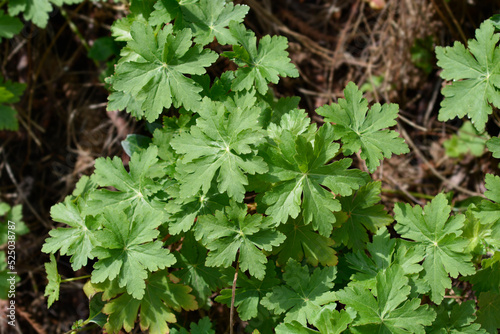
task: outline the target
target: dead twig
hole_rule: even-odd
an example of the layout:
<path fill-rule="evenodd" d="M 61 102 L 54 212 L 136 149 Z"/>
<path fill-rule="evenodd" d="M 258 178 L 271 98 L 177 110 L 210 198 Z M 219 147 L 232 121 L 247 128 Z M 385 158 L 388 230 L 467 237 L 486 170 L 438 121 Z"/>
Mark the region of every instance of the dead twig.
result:
<path fill-rule="evenodd" d="M 456 184 L 446 178 L 437 171 L 434 167 L 427 159 L 413 141 L 406 131 L 401 127 L 400 131 L 406 141 L 415 153 L 426 165 L 433 174 L 442 181 L 449 186 L 454 189 L 470 196 L 475 196 L 484 197 L 484 195 L 476 192 L 471 191 Z"/>

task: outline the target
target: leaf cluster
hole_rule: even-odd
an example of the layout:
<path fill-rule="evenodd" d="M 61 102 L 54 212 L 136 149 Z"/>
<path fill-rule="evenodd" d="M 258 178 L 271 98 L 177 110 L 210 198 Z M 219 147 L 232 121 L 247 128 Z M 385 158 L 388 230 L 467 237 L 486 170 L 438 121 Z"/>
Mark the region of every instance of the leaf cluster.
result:
<path fill-rule="evenodd" d="M 423 207 L 397 203 L 391 216 L 380 203 L 381 182 L 372 182 L 372 175 L 386 158 L 410 151 L 394 129 L 399 108 L 396 104 L 370 105 L 356 85 L 349 82 L 339 102 L 318 108 L 317 113 L 324 117 L 324 125 L 313 124 L 296 97 L 277 99 L 269 85 L 277 83 L 280 77 L 296 77 L 299 73 L 288 57 L 286 37 L 266 36 L 259 39 L 241 23 L 249 8 L 222 0 L 164 0 L 132 2 L 130 15 L 112 24 L 114 40 L 126 42 L 113 75 L 107 80 L 110 85 L 109 110 L 125 110 L 138 119 L 146 119 L 149 136 L 131 136 L 122 144 L 130 159 L 128 164 L 118 157 L 96 159 L 94 175 L 82 178 L 71 195 L 50 210 L 53 220 L 63 225 L 51 231 L 42 250 L 52 256 L 47 267 L 49 304 L 56 300 L 61 281 L 53 254 L 67 255 L 74 271 L 84 268 L 92 273 L 85 289 L 91 305 L 91 317 L 82 323 L 96 322 L 108 333 L 131 332 L 137 326 L 151 333 L 210 333 L 214 325 L 205 317 L 183 329 L 177 320 L 191 310 L 210 309 L 215 302 L 235 306 L 241 320 L 249 322 L 245 329 L 264 333 L 409 333 L 477 331 L 493 333 L 499 325 L 492 318 L 500 291 L 498 279 L 485 283 L 483 277 L 498 273 L 500 260 L 498 249 L 500 186 L 499 176 L 486 176 L 487 199 L 477 201 L 463 213 L 454 213 L 446 196 L 441 193 Z M 449 303 L 444 296 L 463 293 L 451 285 L 459 279 L 470 282 L 479 294 L 478 305 L 468 301 L 461 305 Z M 221 56 L 230 60 L 236 67 L 212 79 L 208 72 Z M 353 155 L 359 154 L 368 172 L 353 168 Z M 477 44 L 489 36 L 491 28 L 481 26 Z M 458 57 L 455 51 L 438 51 L 452 60 Z M 448 68 L 443 75 L 457 74 Z"/>

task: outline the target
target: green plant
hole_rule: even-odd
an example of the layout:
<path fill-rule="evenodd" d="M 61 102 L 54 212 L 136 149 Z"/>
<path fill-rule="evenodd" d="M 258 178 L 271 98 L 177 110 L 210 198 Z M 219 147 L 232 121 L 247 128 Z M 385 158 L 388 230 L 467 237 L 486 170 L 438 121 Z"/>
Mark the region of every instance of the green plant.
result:
<path fill-rule="evenodd" d="M 17 205 L 12 207 L 6 203 L 0 201 L 0 217 L 5 218 L 0 221 L 0 247 L 6 250 L 0 252 L 0 299 L 9 299 L 13 296 L 10 292 L 10 285 L 8 278 L 12 277 L 12 272 L 16 272 L 16 264 L 17 260 L 16 247 L 15 247 L 18 237 L 27 233 L 28 233 L 28 229 L 22 220 L 22 205 Z M 19 280 L 19 277 L 16 273 L 15 278 L 16 284 Z"/>
<path fill-rule="evenodd" d="M 0 75 L 0 130 L 8 130 L 17 131 L 19 127 L 17 117 L 16 119 L 17 112 L 11 107 L 7 104 L 12 104 L 18 102 L 25 89 L 26 85 L 19 83 L 14 83 L 8 80 L 4 82 L 4 78 Z"/>
<path fill-rule="evenodd" d="M 129 332 L 139 323 L 140 329 L 151 333 L 188 332 L 177 319 L 189 311 L 208 309 L 216 302 L 228 305 L 231 311 L 229 326 L 232 333 L 235 309 L 249 331 L 285 333 L 422 333 L 495 332 L 500 325 L 492 314 L 499 306 L 499 281 L 483 280 L 485 276 L 499 273 L 500 176 L 486 175 L 487 199 L 474 201 L 465 212 L 454 214 L 445 194 L 440 194 L 424 207 L 397 203 L 394 218 L 380 204 L 381 183 L 372 181 L 369 173 L 351 167 L 350 155 L 359 154 L 372 174 L 385 158 L 410 151 L 396 131 L 387 128 L 395 125 L 399 106 L 391 104 L 369 106 L 355 83 L 348 84 L 339 102 L 316 110 L 326 122 L 318 127 L 298 106 L 298 97 L 276 99 L 267 84 L 278 82 L 280 76 L 295 77 L 299 74 L 288 58 L 286 37 L 264 36 L 260 41 L 241 23 L 249 8 L 222 0 L 164 1 L 132 3 L 130 15 L 114 23 L 112 33 L 116 40 L 126 42 L 110 83 L 109 108 L 124 110 L 153 124 L 151 138 L 131 136 L 123 144 L 130 156 L 128 171 L 120 158 L 98 158 L 93 176 L 80 179 L 73 193 L 50 210 L 53 220 L 68 226 L 52 230 L 42 250 L 51 254 L 51 262 L 47 264 L 49 307 L 58 297 L 60 278 L 53 254 L 67 255 L 75 272 L 91 262 L 93 269 L 84 290 L 90 300 L 91 317 L 74 325 L 75 332 L 93 321 L 108 333 Z M 438 49 L 438 60 L 445 67 L 444 77 L 456 76 L 453 59 L 464 57 L 476 68 L 465 48 L 456 43 L 455 49 Z M 466 79 L 446 88 L 441 118 L 449 118 L 458 97 L 453 92 L 468 84 Z M 206 71 L 222 56 L 232 60 L 238 68 L 212 78 Z M 478 295 L 478 306 L 457 283 L 459 279 L 469 282 Z M 499 98 L 495 87 L 475 76 L 487 93 L 486 102 Z M 189 325 L 192 333 L 212 330 L 208 319 Z M 458 114 L 470 113 L 478 130 L 484 129 L 484 117 L 469 109 Z M 387 227 L 395 219 L 394 229 L 403 238 L 391 238 Z M 487 22 L 488 45 L 497 40 Z M 462 303 L 443 298 L 451 290 Z M 484 40 L 469 44 L 476 51 Z M 231 51 L 217 53 L 221 44 Z"/>
<path fill-rule="evenodd" d="M 479 157 L 484 153 L 488 139 L 491 137 L 486 133 L 479 133 L 474 127 L 470 121 L 466 121 L 460 128 L 457 133 L 451 136 L 451 138 L 443 142 L 443 144 L 447 156 L 456 158 L 468 153 L 474 156 Z"/>

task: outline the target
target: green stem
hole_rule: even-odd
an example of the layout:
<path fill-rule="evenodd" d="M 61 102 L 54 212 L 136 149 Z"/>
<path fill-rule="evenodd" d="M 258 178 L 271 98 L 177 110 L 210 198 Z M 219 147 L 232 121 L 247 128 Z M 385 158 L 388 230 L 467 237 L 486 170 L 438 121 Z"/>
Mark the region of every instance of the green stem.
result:
<path fill-rule="evenodd" d="M 81 44 L 83 45 L 87 52 L 89 52 L 90 48 L 89 44 L 87 42 L 83 36 L 80 32 L 78 28 L 71 19 L 70 15 L 68 15 L 68 14 L 64 8 L 60 7 L 61 14 L 66 20 L 69 26 L 72 31 L 79 39 Z M 94 64 L 98 69 L 100 65 L 97 60 L 93 60 Z"/>
<path fill-rule="evenodd" d="M 91 275 L 85 275 L 83 276 L 77 277 L 65 279 L 60 281 L 62 282 L 60 283 L 65 283 L 73 281 L 81 280 L 82 279 L 86 279 L 91 277 Z"/>

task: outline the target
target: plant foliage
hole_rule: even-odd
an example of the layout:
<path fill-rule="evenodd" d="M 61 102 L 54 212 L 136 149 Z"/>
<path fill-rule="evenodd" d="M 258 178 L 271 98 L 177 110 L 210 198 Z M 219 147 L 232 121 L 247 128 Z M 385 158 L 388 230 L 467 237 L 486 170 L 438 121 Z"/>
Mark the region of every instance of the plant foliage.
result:
<path fill-rule="evenodd" d="M 94 175 L 82 178 L 71 195 L 51 209 L 52 218 L 63 225 L 51 231 L 42 250 L 52 258 L 46 266 L 49 282 L 46 289 L 49 306 L 58 299 L 59 285 L 65 282 L 57 271 L 54 253 L 69 257 L 73 270 L 87 269 L 91 276 L 84 289 L 90 300 L 90 317 L 80 324 L 97 323 L 108 333 L 147 331 L 151 333 L 214 333 L 215 321 L 200 315 L 220 303 L 234 308 L 248 331 L 274 333 L 497 333 L 500 281 L 489 277 L 500 277 L 500 177 L 490 174 L 486 175 L 486 199 L 476 200 L 462 213 L 455 212 L 446 194 L 439 194 L 425 206 L 396 203 L 393 216 L 380 204 L 382 185 L 372 175 L 386 158 L 410 151 L 394 129 L 399 109 L 396 104 L 370 105 L 356 85 L 350 82 L 338 102 L 317 109 L 326 122 L 316 125 L 299 106 L 298 97 L 275 98 L 269 84 L 276 84 L 281 77 L 297 77 L 299 72 L 288 57 L 286 37 L 266 35 L 260 39 L 242 23 L 249 7 L 222 0 L 162 0 L 131 3 L 130 14 L 112 25 L 114 40 L 126 42 L 113 74 L 107 81 L 110 85 L 109 110 L 125 110 L 138 119 L 145 119 L 153 130 L 151 136 L 129 136 L 122 144 L 131 161 L 127 162 L 117 157 L 96 159 Z M 462 45 L 436 49 L 443 77 L 455 81 L 442 90 L 445 96 L 439 116 L 442 121 L 467 114 L 478 131 L 483 131 L 492 106 L 499 106 L 497 34 L 489 21 L 480 27 L 467 49 Z M 233 62 L 234 69 L 218 75 L 208 69 L 220 59 Z M 481 141 L 481 154 L 485 146 L 498 158 L 498 142 L 485 134 Z M 350 155 L 357 155 L 366 163 L 367 172 L 354 168 Z M 28 2 L 16 1 L 18 13 L 24 7 L 25 18 L 34 18 Z M 477 301 L 462 290 L 461 281 L 476 291 Z M 52 5 L 47 1 L 36 4 L 45 8 Z M 42 14 L 37 14 L 36 22 L 42 22 Z"/>

